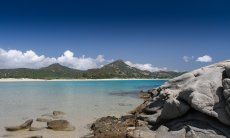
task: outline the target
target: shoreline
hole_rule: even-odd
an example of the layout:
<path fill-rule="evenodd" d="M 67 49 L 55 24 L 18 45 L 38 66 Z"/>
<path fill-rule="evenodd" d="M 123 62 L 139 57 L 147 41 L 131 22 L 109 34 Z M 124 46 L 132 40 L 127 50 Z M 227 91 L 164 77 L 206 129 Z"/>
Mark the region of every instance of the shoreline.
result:
<path fill-rule="evenodd" d="M 138 80 L 170 80 L 168 79 L 138 79 L 134 78 L 124 79 L 117 78 L 119 79 L 115 78 L 111 79 L 52 79 L 48 80 L 44 79 L 38 79 L 22 78 L 2 78 L 1 77 L 0 82 L 25 82 L 29 81 L 34 82 L 40 82 L 47 81 L 51 82 L 62 81 L 123 81 Z"/>

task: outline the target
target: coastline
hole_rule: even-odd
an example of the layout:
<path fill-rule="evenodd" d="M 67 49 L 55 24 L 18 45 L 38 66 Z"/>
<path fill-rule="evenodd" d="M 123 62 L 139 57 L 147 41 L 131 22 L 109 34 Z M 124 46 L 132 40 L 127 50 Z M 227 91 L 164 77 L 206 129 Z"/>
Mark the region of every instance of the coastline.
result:
<path fill-rule="evenodd" d="M 55 81 L 53 82 L 58 81 L 123 81 L 138 80 L 170 80 L 166 78 L 167 79 L 144 79 L 134 78 L 122 79 L 118 78 L 106 79 L 52 79 L 48 80 L 44 79 L 38 79 L 22 78 L 2 78 L 1 77 L 0 82 L 25 82 L 29 81 L 33 82 L 46 81 L 51 81 L 49 82 Z"/>
<path fill-rule="evenodd" d="M 114 89 L 112 88 L 104 88 L 108 90 L 104 90 L 96 87 L 90 89 L 90 94 L 88 91 L 82 92 L 85 89 L 81 89 L 72 85 L 61 85 L 65 88 L 59 88 L 55 89 L 55 87 L 60 85 L 59 83 L 49 83 L 45 87 L 41 87 L 34 82 L 35 85 L 29 86 L 24 83 L 15 82 L 11 83 L 18 86 L 9 88 L 7 83 L 0 84 L 8 86 L 1 89 L 3 93 L 0 99 L 1 103 L 5 103 L 3 109 L 4 113 L 0 115 L 1 120 L 0 137 L 4 137 L 8 136 L 14 138 L 22 138 L 35 136 L 52 137 L 83 137 L 92 133 L 89 127 L 95 120 L 100 118 L 104 116 L 111 116 L 120 117 L 126 115 L 128 111 L 132 110 L 143 102 L 143 100 L 135 98 L 131 96 L 123 95 L 122 96 L 110 95 L 108 89 Z M 47 123 L 35 121 L 39 118 L 57 119 L 51 116 L 42 116 L 47 114 L 51 115 L 53 111 L 61 111 L 66 114 L 61 116 L 58 119 L 63 119 L 68 121 L 77 129 L 74 131 L 54 131 L 50 129 L 44 129 L 36 131 L 28 131 L 28 129 L 14 132 L 9 132 L 4 129 L 4 127 L 11 126 L 17 126 L 30 119 L 34 120 L 32 127 L 36 128 L 40 128 L 47 127 Z M 5 101 L 16 101 L 13 103 L 3 102 Z M 103 94 L 102 90 L 103 91 L 109 94 Z M 148 83 L 152 83 L 151 81 Z"/>

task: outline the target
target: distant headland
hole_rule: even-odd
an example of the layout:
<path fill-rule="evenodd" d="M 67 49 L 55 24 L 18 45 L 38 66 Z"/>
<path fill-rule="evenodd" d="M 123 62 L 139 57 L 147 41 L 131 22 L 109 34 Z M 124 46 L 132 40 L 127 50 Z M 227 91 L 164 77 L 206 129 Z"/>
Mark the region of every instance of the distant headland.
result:
<path fill-rule="evenodd" d="M 63 66 L 57 63 L 38 69 L 21 68 L 13 69 L 0 69 L 0 78 L 3 79 L 11 78 L 18 79 L 22 78 L 33 79 L 43 79 L 47 80 L 62 79 L 111 79 L 166 79 L 173 78 L 180 75 L 184 73 L 185 72 L 165 71 L 158 71 L 156 72 L 144 71 L 128 65 L 123 61 L 122 60 L 118 60 L 104 66 L 100 68 L 84 70 L 80 70 L 69 68 L 65 66 Z"/>

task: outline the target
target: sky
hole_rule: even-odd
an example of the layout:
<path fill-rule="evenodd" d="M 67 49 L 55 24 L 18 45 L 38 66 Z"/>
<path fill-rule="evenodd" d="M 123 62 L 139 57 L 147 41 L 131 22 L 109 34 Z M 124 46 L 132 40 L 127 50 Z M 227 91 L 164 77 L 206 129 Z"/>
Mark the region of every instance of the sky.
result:
<path fill-rule="evenodd" d="M 53 63 L 58 63 L 73 68 L 84 70 L 91 68 L 97 68 L 118 59 L 122 59 L 129 65 L 144 70 L 154 71 L 163 70 L 188 71 L 220 61 L 229 59 L 230 43 L 230 2 L 227 0 L 216 1 L 216 0 L 134 0 L 53 0 L 2 0 L 0 3 L 0 68 L 17 68 L 21 67 L 36 68 L 47 66 Z"/>

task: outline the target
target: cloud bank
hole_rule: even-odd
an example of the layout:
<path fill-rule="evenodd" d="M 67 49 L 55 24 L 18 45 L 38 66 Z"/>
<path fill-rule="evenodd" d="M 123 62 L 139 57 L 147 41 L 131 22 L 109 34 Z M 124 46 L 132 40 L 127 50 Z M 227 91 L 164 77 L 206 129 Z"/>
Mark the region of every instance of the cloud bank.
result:
<path fill-rule="evenodd" d="M 54 57 L 47 57 L 43 55 L 37 55 L 34 51 L 30 50 L 24 52 L 17 50 L 9 50 L 7 51 L 3 49 L 0 49 L 0 68 L 4 69 L 15 68 L 33 68 L 35 69 L 48 66 L 54 63 L 59 63 L 62 65 L 72 68 L 76 69 L 85 70 L 92 68 L 97 68 L 109 62 L 109 60 L 105 60 L 103 56 L 104 55 L 99 55 L 95 58 L 87 57 L 83 56 L 79 57 L 74 56 L 74 53 L 69 50 L 65 51 L 61 56 L 56 58 Z"/>
<path fill-rule="evenodd" d="M 206 62 L 204 63 L 211 62 L 212 62 L 212 57 L 208 55 L 205 55 L 201 57 L 198 57 L 196 61 L 201 62 Z"/>
<path fill-rule="evenodd" d="M 95 68 L 99 68 L 113 61 L 114 60 L 111 60 L 105 59 L 103 55 L 99 55 L 94 58 L 84 56 L 86 55 L 80 56 L 75 56 L 73 52 L 69 50 L 65 51 L 61 56 L 57 57 L 47 57 L 43 55 L 39 55 L 34 52 L 34 51 L 30 50 L 23 52 L 19 50 L 5 50 L 0 48 L 0 67 L 1 69 L 22 68 L 30 68 L 37 69 L 42 67 L 46 67 L 52 64 L 57 63 L 67 67 L 81 70 L 85 70 Z M 141 70 L 145 70 L 153 72 L 156 71 L 163 70 L 167 70 L 167 68 L 163 68 L 155 67 L 151 64 L 137 64 L 133 63 L 130 61 L 126 61 L 125 63 L 133 67 L 135 67 Z"/>
<path fill-rule="evenodd" d="M 133 67 L 138 68 L 136 69 L 144 70 L 152 72 L 161 71 L 165 71 L 168 69 L 165 67 L 163 68 L 155 67 L 151 64 L 137 64 L 133 63 L 130 61 L 126 61 L 125 63 L 130 66 Z"/>

